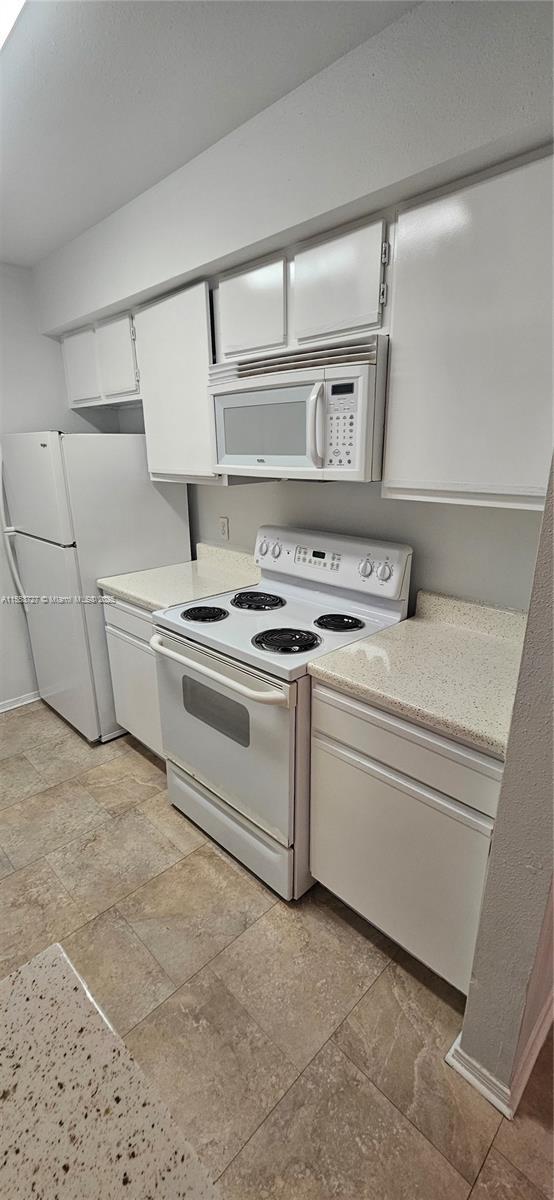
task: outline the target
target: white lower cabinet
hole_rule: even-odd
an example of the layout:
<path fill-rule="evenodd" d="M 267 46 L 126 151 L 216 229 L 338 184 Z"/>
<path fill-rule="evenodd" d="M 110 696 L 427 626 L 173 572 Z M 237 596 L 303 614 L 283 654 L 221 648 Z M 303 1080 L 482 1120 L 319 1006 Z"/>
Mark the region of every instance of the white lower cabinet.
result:
<path fill-rule="evenodd" d="M 127 604 L 119 602 L 106 610 L 106 630 L 116 715 L 119 724 L 162 758 L 163 752 L 155 656 L 149 644 L 152 633 L 152 623 L 150 613 Z"/>
<path fill-rule="evenodd" d="M 383 932 L 464 993 L 468 990 L 493 826 L 492 818 L 473 807 L 475 790 L 471 774 L 488 765 L 486 757 L 466 750 L 445 739 L 434 739 L 445 746 L 441 767 L 445 786 L 444 769 L 449 760 L 456 766 L 457 750 L 468 771 L 466 797 L 457 772 L 453 771 L 451 796 L 406 773 L 406 752 L 421 766 L 418 754 L 428 752 L 427 734 L 406 722 L 395 721 L 397 731 L 386 729 L 386 764 L 360 750 L 359 729 L 351 739 L 343 718 L 350 701 L 341 696 L 341 721 L 336 721 L 337 735 L 349 738 L 349 744 L 329 734 L 337 710 L 332 703 L 334 693 L 315 687 L 311 760 L 311 842 L 310 867 L 312 875 Z M 362 707 L 371 716 L 366 729 L 373 749 L 380 718 L 388 715 L 353 701 L 356 721 Z M 390 739 L 396 736 L 402 772 L 389 765 L 394 759 L 394 746 Z M 491 771 L 501 775 L 501 765 L 491 760 Z M 418 746 L 418 734 L 422 734 L 422 747 Z"/>

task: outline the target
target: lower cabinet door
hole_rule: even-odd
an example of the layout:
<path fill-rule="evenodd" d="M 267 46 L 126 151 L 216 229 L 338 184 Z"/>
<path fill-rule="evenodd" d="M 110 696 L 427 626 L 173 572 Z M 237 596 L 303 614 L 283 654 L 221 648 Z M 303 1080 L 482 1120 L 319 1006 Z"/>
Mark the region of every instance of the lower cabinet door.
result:
<path fill-rule="evenodd" d="M 310 868 L 313 876 L 383 932 L 463 992 L 468 990 L 493 824 L 490 819 L 359 754 L 318 736 L 312 739 L 311 822 Z"/>
<path fill-rule="evenodd" d="M 155 656 L 148 643 L 108 626 L 106 630 L 116 714 L 119 724 L 162 758 L 163 752 Z"/>

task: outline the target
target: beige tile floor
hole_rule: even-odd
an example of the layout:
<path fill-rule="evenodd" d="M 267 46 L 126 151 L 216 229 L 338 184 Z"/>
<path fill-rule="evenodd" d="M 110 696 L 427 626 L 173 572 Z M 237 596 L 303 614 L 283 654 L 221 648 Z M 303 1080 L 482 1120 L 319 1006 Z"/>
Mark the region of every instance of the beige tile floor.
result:
<path fill-rule="evenodd" d="M 552 1200 L 552 1038 L 544 1047 L 515 1121 L 507 1122 L 444 1063 L 444 1055 L 462 1024 L 463 998 L 318 887 L 297 904 L 286 905 L 168 805 L 163 766 L 129 737 L 92 749 L 42 703 L 0 715 L 0 978 L 54 941 L 60 941 L 107 1016 L 157 1088 L 227 1200 L 495 1200 Z"/>

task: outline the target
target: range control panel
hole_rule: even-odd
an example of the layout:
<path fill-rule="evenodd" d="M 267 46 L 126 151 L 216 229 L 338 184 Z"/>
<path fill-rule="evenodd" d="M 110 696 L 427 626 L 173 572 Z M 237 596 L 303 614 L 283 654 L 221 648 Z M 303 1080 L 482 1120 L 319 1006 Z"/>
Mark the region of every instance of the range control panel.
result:
<path fill-rule="evenodd" d="M 412 547 L 394 543 L 383 543 L 345 536 L 312 531 L 287 529 L 265 526 L 258 531 L 255 549 L 255 559 L 265 575 L 273 572 L 290 577 L 300 583 L 304 580 L 315 581 L 321 588 L 337 588 L 392 600 L 407 599 L 412 555 Z"/>
<path fill-rule="evenodd" d="M 359 430 L 358 411 L 358 398 L 355 392 L 355 382 L 344 382 L 327 384 L 326 417 L 325 466 L 347 468 L 355 465 L 358 451 Z"/>

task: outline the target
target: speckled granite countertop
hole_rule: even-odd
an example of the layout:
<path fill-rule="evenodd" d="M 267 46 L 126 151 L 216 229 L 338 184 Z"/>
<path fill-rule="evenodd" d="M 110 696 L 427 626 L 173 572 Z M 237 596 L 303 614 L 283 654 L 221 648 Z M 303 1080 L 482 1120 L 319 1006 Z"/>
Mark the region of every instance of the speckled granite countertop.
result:
<path fill-rule="evenodd" d="M 181 602 L 185 603 L 232 589 L 254 584 L 259 581 L 260 573 L 251 555 L 224 548 L 197 543 L 197 560 L 143 571 L 99 579 L 96 584 L 106 593 L 152 612 Z"/>
<path fill-rule="evenodd" d="M 4 1049 L 0 1062 L 0 1193 L 7 1199 L 34 1197 L 38 1200 L 114 1200 L 121 1195 L 133 1200 L 216 1200 L 220 1190 L 210 1182 L 202 1165 L 122 1042 L 95 1007 L 60 946 L 54 944 L 0 983 L 1 1038 Z"/>
<path fill-rule="evenodd" d="M 389 711 L 500 759 L 505 755 L 526 622 L 526 614 L 420 591 L 418 595 L 415 616 L 387 630 L 321 657 L 309 665 L 309 673 L 317 680 L 341 692 Z"/>

